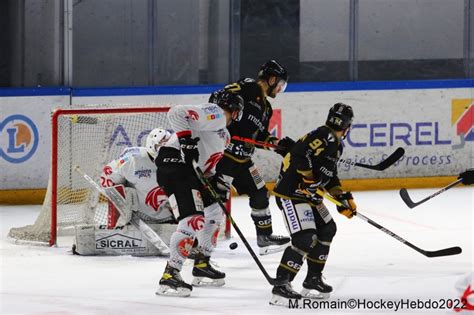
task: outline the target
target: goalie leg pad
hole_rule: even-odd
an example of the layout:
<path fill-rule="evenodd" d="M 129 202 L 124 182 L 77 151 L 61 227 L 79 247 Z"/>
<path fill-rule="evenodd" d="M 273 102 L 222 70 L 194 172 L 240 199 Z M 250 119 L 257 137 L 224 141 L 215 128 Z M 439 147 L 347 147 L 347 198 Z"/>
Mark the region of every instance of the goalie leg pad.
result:
<path fill-rule="evenodd" d="M 95 255 L 111 256 L 122 255 L 145 256 L 162 256 L 162 253 L 152 244 L 145 239 L 140 231 L 133 226 L 129 225 L 122 227 L 118 227 L 114 229 L 108 229 L 104 226 L 82 225 L 75 226 L 75 240 L 74 249 L 77 254 L 86 256 Z M 176 224 L 173 228 L 176 229 Z M 161 235 L 161 232 L 156 232 Z"/>

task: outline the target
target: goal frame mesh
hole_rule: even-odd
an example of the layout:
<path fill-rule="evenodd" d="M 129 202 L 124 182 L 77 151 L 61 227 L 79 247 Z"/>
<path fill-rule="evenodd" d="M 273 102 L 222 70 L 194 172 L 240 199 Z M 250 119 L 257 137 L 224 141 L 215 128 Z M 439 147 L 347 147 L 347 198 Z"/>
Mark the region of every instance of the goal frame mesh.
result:
<path fill-rule="evenodd" d="M 116 115 L 133 114 L 160 113 L 166 112 L 171 108 L 168 106 L 144 106 L 130 107 L 130 105 L 122 107 L 98 107 L 102 105 L 88 105 L 84 107 L 68 109 L 59 108 L 53 111 L 51 119 L 51 161 L 50 180 L 48 184 L 48 190 L 45 197 L 42 210 L 37 219 L 42 215 L 45 207 L 47 207 L 47 203 L 50 202 L 51 214 L 49 238 L 48 246 L 54 246 L 57 244 L 58 232 L 58 177 L 59 144 L 59 118 L 62 116 L 72 116 L 76 115 L 80 116 L 109 115 L 118 114 Z M 223 232 L 224 238 L 230 238 L 231 230 L 231 224 L 228 218 L 225 223 L 225 228 Z M 24 229 L 25 233 L 29 232 L 28 228 L 34 229 L 35 225 L 40 223 L 37 222 L 33 225 L 15 229 L 19 230 Z M 43 243 L 43 241 L 27 240 L 19 240 L 19 242 Z M 226 205 L 230 212 L 230 197 Z M 159 126 L 149 126 L 151 129 Z M 49 202 L 48 197 L 50 198 Z"/>

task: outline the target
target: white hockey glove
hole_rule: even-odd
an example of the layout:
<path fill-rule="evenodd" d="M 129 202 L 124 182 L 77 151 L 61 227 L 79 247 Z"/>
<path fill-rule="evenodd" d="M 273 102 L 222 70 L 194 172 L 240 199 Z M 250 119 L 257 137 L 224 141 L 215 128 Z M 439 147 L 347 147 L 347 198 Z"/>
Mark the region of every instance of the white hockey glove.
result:
<path fill-rule="evenodd" d="M 132 215 L 133 211 L 137 211 L 139 210 L 139 206 L 138 195 L 135 188 L 127 187 L 125 187 L 125 194 L 126 206 L 123 210 L 124 214 L 120 215 L 117 221 L 116 226 L 124 226 L 129 223 L 132 217 Z"/>

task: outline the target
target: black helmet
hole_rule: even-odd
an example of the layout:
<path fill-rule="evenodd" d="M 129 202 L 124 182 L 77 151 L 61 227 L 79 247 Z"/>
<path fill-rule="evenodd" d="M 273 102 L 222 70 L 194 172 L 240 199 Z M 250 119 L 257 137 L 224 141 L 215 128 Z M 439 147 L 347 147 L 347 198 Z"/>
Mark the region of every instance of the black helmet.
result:
<path fill-rule="evenodd" d="M 267 79 L 271 76 L 274 76 L 287 82 L 289 77 L 287 70 L 275 60 L 269 60 L 261 66 L 258 74 L 258 78 L 261 79 Z"/>
<path fill-rule="evenodd" d="M 333 129 L 337 131 L 342 131 L 347 129 L 351 126 L 352 122 L 354 116 L 353 111 L 351 106 L 341 103 L 336 103 L 330 110 L 327 118 L 326 125 Z"/>
<path fill-rule="evenodd" d="M 236 94 L 224 90 L 220 90 L 213 93 L 211 97 L 214 103 L 223 109 L 232 113 L 232 119 L 236 121 L 240 121 L 241 117 L 242 117 L 244 105 L 244 101 L 242 97 Z"/>

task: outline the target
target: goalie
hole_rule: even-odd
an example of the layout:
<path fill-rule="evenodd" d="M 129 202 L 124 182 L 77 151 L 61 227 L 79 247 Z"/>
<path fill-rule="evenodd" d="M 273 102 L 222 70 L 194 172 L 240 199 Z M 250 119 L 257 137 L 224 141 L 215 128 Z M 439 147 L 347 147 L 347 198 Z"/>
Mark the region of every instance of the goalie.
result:
<path fill-rule="evenodd" d="M 139 217 L 153 228 L 168 245 L 171 234 L 176 230 L 175 219 L 170 209 L 168 199 L 162 188 L 156 184 L 156 168 L 154 160 L 160 147 L 171 137 L 171 133 L 161 128 L 151 130 L 147 138 L 145 147 L 130 147 L 125 149 L 118 158 L 105 166 L 101 175 L 100 182 L 103 187 L 115 187 L 126 200 L 125 215 L 121 215 L 113 204 L 109 201 L 107 212 L 107 224 L 99 226 L 76 226 L 76 240 L 75 253 L 83 255 L 120 255 L 124 254 L 143 255 L 160 255 L 159 250 L 146 240 L 136 228 L 128 224 L 132 217 L 132 213 L 136 211 Z"/>

